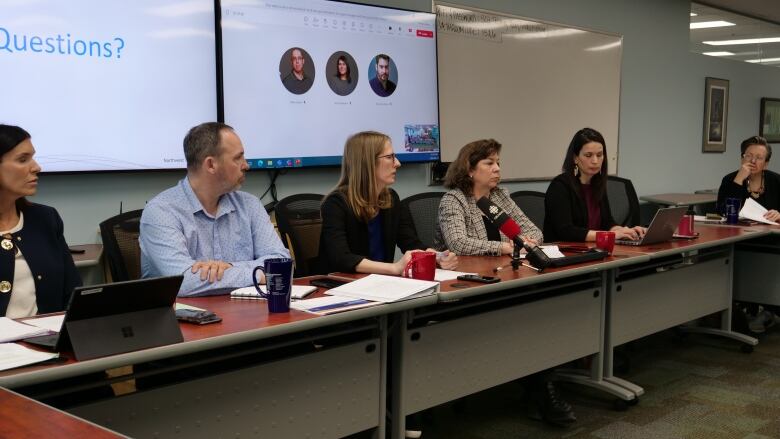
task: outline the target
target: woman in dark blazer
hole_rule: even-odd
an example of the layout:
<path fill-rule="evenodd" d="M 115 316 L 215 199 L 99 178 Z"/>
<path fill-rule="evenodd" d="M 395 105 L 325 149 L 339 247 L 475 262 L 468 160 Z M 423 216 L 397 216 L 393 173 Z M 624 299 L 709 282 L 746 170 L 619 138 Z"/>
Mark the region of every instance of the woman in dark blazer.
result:
<path fill-rule="evenodd" d="M 35 195 L 37 189 L 38 173 L 42 170 L 33 158 L 35 151 L 28 132 L 16 126 L 0 125 L 0 316 L 16 318 L 64 310 L 73 288 L 82 284 L 64 238 L 62 221 L 55 209 L 42 205 L 30 203 L 23 197 Z"/>
<path fill-rule="evenodd" d="M 409 211 L 402 206 L 398 196 L 389 186 L 395 182 L 396 172 L 400 165 L 394 153 L 389 137 L 377 132 L 361 132 L 350 137 L 345 144 L 341 176 L 336 188 L 326 196 L 321 206 L 322 224 L 319 255 L 321 272 L 338 271 L 400 275 L 411 257 L 411 250 L 425 250 L 425 246 L 418 238 Z M 439 263 L 443 268 L 454 269 L 457 264 L 457 256 L 447 251 Z M 395 246 L 405 253 L 400 259 L 394 262 Z"/>
<path fill-rule="evenodd" d="M 603 136 L 597 131 L 590 128 L 584 128 L 575 134 L 568 148 L 562 167 L 562 173 L 552 180 L 546 192 L 545 207 L 544 235 L 547 242 L 562 241 L 595 241 L 596 231 L 613 231 L 618 239 L 638 239 L 645 234 L 646 229 L 640 226 L 624 227 L 617 224 L 612 217 L 606 192 L 606 186 L 608 170 L 606 145 Z"/>

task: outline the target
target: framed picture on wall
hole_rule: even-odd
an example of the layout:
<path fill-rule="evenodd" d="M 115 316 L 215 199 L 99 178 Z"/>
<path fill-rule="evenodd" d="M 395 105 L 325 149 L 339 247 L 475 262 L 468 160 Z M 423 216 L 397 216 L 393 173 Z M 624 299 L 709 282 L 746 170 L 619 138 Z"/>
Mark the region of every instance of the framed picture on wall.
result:
<path fill-rule="evenodd" d="M 727 127 L 729 92 L 729 80 L 714 78 L 707 77 L 705 83 L 705 98 L 704 121 L 702 152 L 724 152 L 726 149 Z"/>
<path fill-rule="evenodd" d="M 761 103 L 760 118 L 759 135 L 766 138 L 769 143 L 780 143 L 780 99 L 772 98 L 762 98 Z"/>

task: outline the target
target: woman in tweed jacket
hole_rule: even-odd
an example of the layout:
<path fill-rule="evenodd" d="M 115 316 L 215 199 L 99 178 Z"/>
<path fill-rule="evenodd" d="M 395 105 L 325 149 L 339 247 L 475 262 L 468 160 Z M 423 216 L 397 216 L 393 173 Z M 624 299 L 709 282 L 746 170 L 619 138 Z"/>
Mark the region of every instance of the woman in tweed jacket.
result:
<path fill-rule="evenodd" d="M 521 236 L 523 240 L 538 244 L 542 242 L 543 236 L 540 230 L 520 209 L 510 197 L 506 189 L 497 186 L 500 181 L 500 160 L 499 156 L 501 145 L 493 139 L 476 141 L 468 144 L 461 149 L 457 158 L 450 166 L 445 177 L 445 186 L 451 189 L 442 198 L 439 208 L 439 226 L 436 238 L 436 248 L 447 248 L 459 255 L 497 255 L 512 254 L 513 242 L 488 222 L 476 204 L 476 200 L 485 196 L 507 213 L 521 228 Z"/>

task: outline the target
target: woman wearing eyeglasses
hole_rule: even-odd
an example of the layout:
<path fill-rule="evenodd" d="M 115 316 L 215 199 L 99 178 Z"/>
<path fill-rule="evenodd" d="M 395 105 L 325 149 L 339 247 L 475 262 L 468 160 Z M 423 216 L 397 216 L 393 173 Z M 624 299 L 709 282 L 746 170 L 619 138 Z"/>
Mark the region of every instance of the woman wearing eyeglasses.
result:
<path fill-rule="evenodd" d="M 726 198 L 737 198 L 744 202 L 749 196 L 768 210 L 764 217 L 771 221 L 780 221 L 780 175 L 766 169 L 772 154 L 772 149 L 765 138 L 758 136 L 753 136 L 741 142 L 741 163 L 740 168 L 724 177 L 719 189 L 717 202 L 719 206 L 725 206 Z"/>
<path fill-rule="evenodd" d="M 411 251 L 426 249 L 425 245 L 419 240 L 409 210 L 402 207 L 398 194 L 389 187 L 395 182 L 397 169 L 401 166 L 394 153 L 390 138 L 382 133 L 367 131 L 352 135 L 345 144 L 340 179 L 336 187 L 324 200 L 321 207 L 322 223 L 319 255 L 321 272 L 335 271 L 400 275 L 411 258 Z M 454 269 L 457 265 L 457 258 L 454 253 L 444 252 L 437 261 L 443 269 Z M 405 254 L 394 262 L 396 245 Z"/>

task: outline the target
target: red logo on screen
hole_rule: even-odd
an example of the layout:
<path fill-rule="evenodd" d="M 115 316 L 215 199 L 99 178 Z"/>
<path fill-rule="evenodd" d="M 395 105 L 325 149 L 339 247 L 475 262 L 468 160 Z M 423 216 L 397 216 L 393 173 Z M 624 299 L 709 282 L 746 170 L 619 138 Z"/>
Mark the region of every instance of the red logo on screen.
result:
<path fill-rule="evenodd" d="M 433 38 L 433 31 L 421 30 L 418 29 L 415 34 L 419 37 Z"/>

